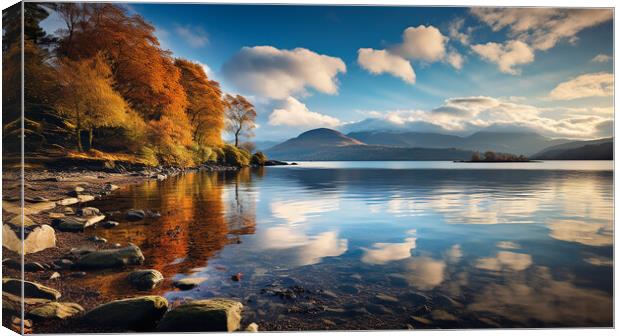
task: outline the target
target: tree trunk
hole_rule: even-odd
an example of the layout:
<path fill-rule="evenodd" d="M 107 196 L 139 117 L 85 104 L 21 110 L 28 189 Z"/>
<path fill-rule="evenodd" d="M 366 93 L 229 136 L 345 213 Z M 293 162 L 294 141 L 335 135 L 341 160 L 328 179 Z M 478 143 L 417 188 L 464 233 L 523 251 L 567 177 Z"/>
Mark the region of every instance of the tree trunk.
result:
<path fill-rule="evenodd" d="M 83 149 L 81 139 L 81 129 L 76 127 L 76 133 L 75 133 L 77 144 L 77 148 L 79 152 L 83 152 Z"/>
<path fill-rule="evenodd" d="M 92 149 L 93 139 L 93 128 L 90 128 L 89 131 L 89 139 L 88 137 L 89 143 L 89 147 L 88 147 L 90 151 Z"/>
<path fill-rule="evenodd" d="M 235 147 L 239 148 L 238 147 L 238 140 L 240 131 L 239 129 L 236 133 L 235 131 Z"/>

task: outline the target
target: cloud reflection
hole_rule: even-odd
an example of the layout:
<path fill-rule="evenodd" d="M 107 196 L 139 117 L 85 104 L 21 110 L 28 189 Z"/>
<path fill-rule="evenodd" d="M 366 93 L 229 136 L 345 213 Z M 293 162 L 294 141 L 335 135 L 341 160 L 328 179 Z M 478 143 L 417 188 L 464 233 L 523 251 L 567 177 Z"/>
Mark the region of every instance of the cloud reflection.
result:
<path fill-rule="evenodd" d="M 575 220 L 555 220 L 548 225 L 550 232 L 550 236 L 555 239 L 571 242 L 574 242 L 590 246 L 607 246 L 613 244 L 613 230 L 610 222 L 609 225 Z"/>
<path fill-rule="evenodd" d="M 299 266 L 315 264 L 319 262 L 325 257 L 332 257 L 339 256 L 346 252 L 348 248 L 348 239 L 339 239 L 337 231 L 328 231 L 312 236 L 298 230 L 298 228 L 283 226 L 277 226 L 266 229 L 263 234 L 262 240 L 265 244 L 261 245 L 266 249 L 279 250 L 292 250 L 287 252 L 287 257 L 294 258 L 293 263 Z"/>
<path fill-rule="evenodd" d="M 444 279 L 444 274 L 446 266 L 445 262 L 441 260 L 438 260 L 427 257 L 416 257 L 406 264 L 407 273 L 405 275 L 410 285 L 421 290 L 429 290 L 434 288 L 442 283 Z"/>
<path fill-rule="evenodd" d="M 480 269 L 494 271 L 504 271 L 508 270 L 515 271 L 521 271 L 526 269 L 532 265 L 532 257 L 527 254 L 508 252 L 510 251 L 499 251 L 495 257 L 477 259 L 475 267 Z"/>
<path fill-rule="evenodd" d="M 382 265 L 392 261 L 405 259 L 411 257 L 411 250 L 416 247 L 416 238 L 411 237 L 405 239 L 404 243 L 375 243 L 371 249 L 365 248 L 361 248 L 364 250 L 364 254 L 361 261 L 368 264 L 377 264 Z"/>

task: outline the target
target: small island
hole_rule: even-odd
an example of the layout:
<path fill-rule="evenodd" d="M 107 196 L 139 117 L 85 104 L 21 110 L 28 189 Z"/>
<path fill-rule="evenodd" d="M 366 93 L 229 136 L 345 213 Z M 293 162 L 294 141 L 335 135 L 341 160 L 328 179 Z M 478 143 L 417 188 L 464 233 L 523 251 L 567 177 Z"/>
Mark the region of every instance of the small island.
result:
<path fill-rule="evenodd" d="M 506 153 L 498 153 L 491 151 L 486 151 L 483 155 L 479 152 L 474 152 L 469 160 L 456 160 L 453 162 L 470 163 L 484 162 L 491 163 L 516 162 L 534 162 L 527 157 L 523 155 L 518 155 Z"/>

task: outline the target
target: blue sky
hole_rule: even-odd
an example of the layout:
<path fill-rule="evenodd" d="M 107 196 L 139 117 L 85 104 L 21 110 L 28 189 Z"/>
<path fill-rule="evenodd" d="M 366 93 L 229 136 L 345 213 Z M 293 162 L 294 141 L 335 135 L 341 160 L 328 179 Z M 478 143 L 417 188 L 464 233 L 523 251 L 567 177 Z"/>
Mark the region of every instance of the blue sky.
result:
<path fill-rule="evenodd" d="M 387 129 L 441 132 L 455 134 L 469 134 L 479 130 L 532 130 L 551 137 L 594 138 L 612 135 L 613 113 L 613 14 L 611 10 L 521 9 L 489 9 L 409 7 L 263 6 L 235 5 L 132 4 L 127 9 L 143 16 L 155 26 L 162 45 L 178 56 L 203 63 L 210 69 L 209 76 L 219 81 L 226 92 L 246 94 L 255 104 L 259 114 L 255 140 L 282 140 L 316 127 L 329 127 L 344 130 Z M 362 61 L 360 48 L 367 48 L 368 58 Z M 54 18 L 44 24 L 48 27 L 55 27 Z"/>

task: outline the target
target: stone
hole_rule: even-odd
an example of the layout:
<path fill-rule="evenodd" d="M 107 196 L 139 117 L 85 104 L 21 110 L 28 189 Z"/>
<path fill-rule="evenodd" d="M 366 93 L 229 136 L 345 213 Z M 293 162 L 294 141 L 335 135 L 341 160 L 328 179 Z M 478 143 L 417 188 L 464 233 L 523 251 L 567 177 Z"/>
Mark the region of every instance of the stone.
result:
<path fill-rule="evenodd" d="M 79 199 L 75 197 L 72 197 L 68 198 L 62 199 L 56 202 L 57 205 L 62 206 L 71 205 L 75 204 L 79 202 Z"/>
<path fill-rule="evenodd" d="M 104 190 L 109 191 L 114 191 L 116 190 L 120 188 L 118 186 L 111 183 L 106 183 L 104 186 Z"/>
<path fill-rule="evenodd" d="M 132 221 L 136 221 L 144 219 L 146 215 L 146 213 L 142 210 L 130 209 L 132 210 L 128 210 L 126 214 L 126 219 Z"/>
<path fill-rule="evenodd" d="M 21 270 L 21 261 L 9 258 L 5 258 L 4 260 L 3 258 L 2 265 L 5 267 L 18 270 Z"/>
<path fill-rule="evenodd" d="M 386 294 L 380 293 L 375 296 L 378 300 L 388 302 L 395 303 L 399 302 L 398 298 L 391 296 L 390 296 Z"/>
<path fill-rule="evenodd" d="M 49 202 L 50 200 L 44 197 L 40 196 L 36 196 L 32 197 L 25 197 L 25 201 L 33 203 Z"/>
<path fill-rule="evenodd" d="M 91 236 L 93 237 L 90 237 L 87 239 L 93 242 L 100 243 L 107 243 L 107 239 L 97 236 Z"/>
<path fill-rule="evenodd" d="M 162 181 L 166 179 L 167 177 L 167 175 L 163 174 L 157 174 L 155 177 L 157 180 Z"/>
<path fill-rule="evenodd" d="M 231 276 L 231 280 L 236 281 L 241 281 L 243 275 L 244 274 L 240 272 Z"/>
<path fill-rule="evenodd" d="M 135 287 L 140 290 L 150 290 L 156 287 L 160 283 L 164 280 L 163 276 L 159 271 L 152 269 L 147 269 L 145 270 L 137 270 L 132 272 L 128 275 L 128 279 L 131 284 Z"/>
<path fill-rule="evenodd" d="M 72 261 L 68 259 L 59 259 L 61 260 L 56 260 L 52 262 L 52 267 L 55 269 L 67 269 L 71 268 L 74 264 L 73 261 Z"/>
<path fill-rule="evenodd" d="M 15 226 L 25 226 L 30 226 L 35 225 L 34 221 L 30 218 L 26 216 L 22 216 L 21 214 L 11 218 L 7 223 L 11 224 Z"/>
<path fill-rule="evenodd" d="M 454 315 L 447 312 L 443 310 L 432 310 L 431 315 L 433 319 L 433 320 L 446 321 L 455 321 L 458 319 Z"/>
<path fill-rule="evenodd" d="M 3 278 L 2 283 L 2 288 L 3 292 L 6 292 L 17 296 L 21 296 L 21 287 L 23 283 L 24 289 L 24 297 L 26 298 L 43 299 L 47 300 L 54 301 L 58 300 L 61 296 L 60 292 L 56 290 L 38 283 L 28 281 L 24 281 L 20 279 L 7 278 Z"/>
<path fill-rule="evenodd" d="M 50 302 L 39 306 L 38 306 L 28 312 L 28 316 L 34 319 L 65 319 L 71 317 L 84 311 L 84 310 L 78 303 L 72 303 Z"/>
<path fill-rule="evenodd" d="M 65 215 L 74 215 L 75 213 L 74 209 L 70 207 L 63 207 L 63 209 L 62 210 Z"/>
<path fill-rule="evenodd" d="M 83 207 L 85 208 L 78 209 L 77 214 L 80 216 L 86 217 L 93 216 L 100 216 L 101 214 L 100 210 L 96 208 L 92 207 Z"/>
<path fill-rule="evenodd" d="M 203 282 L 207 280 L 207 278 L 205 277 L 188 277 L 190 278 L 185 278 L 173 281 L 173 285 L 176 287 L 182 290 L 188 290 L 193 288 L 197 286 Z"/>
<path fill-rule="evenodd" d="M 56 272 L 53 272 L 48 278 L 49 280 L 53 280 L 58 279 L 61 277 L 60 273 Z"/>
<path fill-rule="evenodd" d="M 24 270 L 27 272 L 35 272 L 42 271 L 46 270 L 46 267 L 40 263 L 36 262 L 29 262 L 24 265 Z"/>
<path fill-rule="evenodd" d="M 258 324 L 251 322 L 245 329 L 245 331 L 250 332 L 258 332 L 259 328 Z"/>
<path fill-rule="evenodd" d="M 3 246 L 10 250 L 20 254 L 24 253 L 25 254 L 38 252 L 56 246 L 56 237 L 54 229 L 47 225 L 34 225 L 23 228 L 25 238 L 22 242 L 21 235 L 21 227 L 15 227 L 9 224 L 5 224 L 3 227 L 3 234 L 2 239 Z"/>
<path fill-rule="evenodd" d="M 227 299 L 217 299 L 197 300 L 188 302 L 180 305 L 167 312 L 157 326 L 158 331 L 167 332 L 183 332 L 234 331 L 240 328 L 241 312 L 243 305 L 239 302 Z"/>
<path fill-rule="evenodd" d="M 93 325 L 134 330 L 148 330 L 154 327 L 166 312 L 168 308 L 168 302 L 164 297 L 158 296 L 142 296 L 138 297 L 113 301 L 99 306 L 86 313 L 83 317 L 84 321 Z"/>
<path fill-rule="evenodd" d="M 85 272 L 73 272 L 69 274 L 69 277 L 77 278 L 81 278 L 86 277 L 87 273 Z"/>
<path fill-rule="evenodd" d="M 78 195 L 77 198 L 80 203 L 84 203 L 89 202 L 94 200 L 96 198 L 92 195 Z"/>
<path fill-rule="evenodd" d="M 427 325 L 433 324 L 431 323 L 433 322 L 426 318 L 418 316 L 411 316 L 411 320 L 412 319 L 420 324 Z"/>
<path fill-rule="evenodd" d="M 93 215 L 95 216 L 81 217 L 69 217 L 54 219 L 52 222 L 53 225 L 57 227 L 58 230 L 62 231 L 73 232 L 82 231 L 86 228 L 92 226 L 106 218 L 104 215 Z"/>
<path fill-rule="evenodd" d="M 128 265 L 135 265 L 140 264 L 144 261 L 144 257 L 140 249 L 136 246 L 132 245 L 124 248 L 95 251 L 83 254 L 75 263 L 77 267 L 84 268 L 110 268 Z"/>
<path fill-rule="evenodd" d="M 102 226 L 105 228 L 110 228 L 115 227 L 119 225 L 119 222 L 113 221 L 105 221 L 107 222 L 103 222 Z"/>
<path fill-rule="evenodd" d="M 65 214 L 63 213 L 52 212 L 48 214 L 49 218 L 53 219 L 57 219 L 64 218 L 65 216 Z"/>

